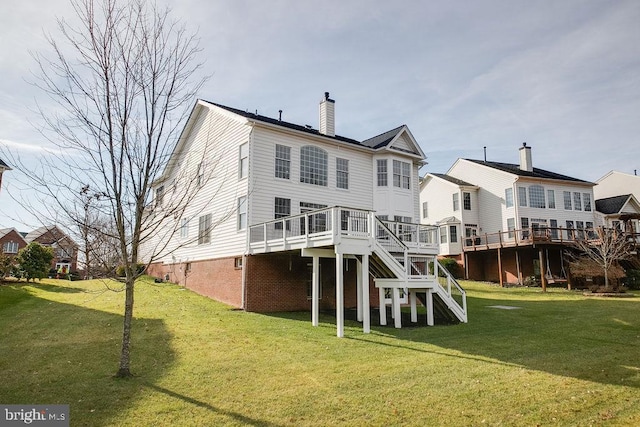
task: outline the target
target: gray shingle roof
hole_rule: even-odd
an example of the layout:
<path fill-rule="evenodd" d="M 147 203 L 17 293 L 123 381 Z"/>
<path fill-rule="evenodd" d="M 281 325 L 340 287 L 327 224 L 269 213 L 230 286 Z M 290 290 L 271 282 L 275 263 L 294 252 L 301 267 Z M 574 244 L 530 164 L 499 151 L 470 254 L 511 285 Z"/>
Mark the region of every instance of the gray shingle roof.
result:
<path fill-rule="evenodd" d="M 389 144 L 397 134 L 404 126 L 401 126 L 364 141 L 360 141 L 350 138 L 337 135 L 333 137 L 321 134 L 318 130 L 307 126 L 299 125 L 273 118 L 230 107 L 209 101 L 203 100 L 205 102 L 246 118 L 302 132 L 313 135 L 321 136 L 342 142 L 368 148 L 375 149 L 383 147 Z"/>
<path fill-rule="evenodd" d="M 404 125 L 403 125 L 383 133 L 374 137 L 368 139 L 362 142 L 362 145 L 375 149 L 380 148 L 386 146 L 397 136 L 399 132 L 403 129 Z"/>
<path fill-rule="evenodd" d="M 556 173 L 537 168 L 534 167 L 532 172 L 525 171 L 520 169 L 519 165 L 515 164 L 485 161 L 481 160 L 465 159 L 465 160 L 490 167 L 495 169 L 514 174 L 519 176 L 535 178 L 559 180 L 589 184 L 593 184 L 593 183 L 579 179 Z"/>
<path fill-rule="evenodd" d="M 462 186 L 476 186 L 467 182 L 453 177 L 445 174 L 435 173 L 430 174 L 433 175 L 437 177 L 457 185 Z"/>
<path fill-rule="evenodd" d="M 619 213 L 624 206 L 628 201 L 631 196 L 630 194 L 625 194 L 627 195 L 623 195 L 600 199 L 595 201 L 596 209 L 599 212 L 605 214 L 614 214 Z"/>

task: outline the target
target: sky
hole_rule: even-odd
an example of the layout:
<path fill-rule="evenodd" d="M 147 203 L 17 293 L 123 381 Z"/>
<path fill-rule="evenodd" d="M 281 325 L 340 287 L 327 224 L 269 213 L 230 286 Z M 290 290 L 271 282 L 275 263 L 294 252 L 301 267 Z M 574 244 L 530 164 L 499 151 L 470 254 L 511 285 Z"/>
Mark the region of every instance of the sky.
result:
<path fill-rule="evenodd" d="M 276 118 L 281 109 L 283 120 L 318 127 L 318 105 L 327 90 L 336 102 L 336 134 L 362 140 L 406 123 L 427 156 L 428 164 L 419 171 L 445 173 L 458 158 L 483 159 L 485 146 L 488 160 L 518 164 L 518 148 L 525 142 L 532 147 L 533 166 L 593 182 L 612 170 L 633 174 L 640 164 L 640 1 L 590 0 L 431 1 L 339 0 L 165 0 L 177 18 L 200 37 L 201 59 L 210 78 L 197 97 Z M 0 21 L 0 147 L 26 160 L 51 144 L 35 129 L 40 119 L 34 108 L 37 102 L 46 106 L 45 95 L 31 84 L 36 67 L 31 53 L 51 53 L 43 33 L 57 34 L 56 18 L 74 19 L 68 0 L 28 0 L 4 3 Z M 5 172 L 0 198 L 0 227 L 24 229 L 35 224 L 14 199 L 29 198 L 29 192 L 11 183 L 16 171 Z"/>

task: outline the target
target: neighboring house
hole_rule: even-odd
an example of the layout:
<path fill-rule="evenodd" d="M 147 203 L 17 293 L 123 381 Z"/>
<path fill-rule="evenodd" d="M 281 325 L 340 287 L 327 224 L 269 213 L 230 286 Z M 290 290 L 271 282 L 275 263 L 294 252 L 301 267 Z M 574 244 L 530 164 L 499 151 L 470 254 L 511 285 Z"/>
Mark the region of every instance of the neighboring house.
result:
<path fill-rule="evenodd" d="M 597 181 L 597 184 L 594 188 L 594 193 L 596 200 L 596 206 L 598 217 L 598 224 L 606 227 L 618 229 L 633 234 L 636 241 L 640 241 L 640 176 L 628 174 L 616 171 L 611 171 Z"/>
<path fill-rule="evenodd" d="M 421 185 L 422 223 L 440 226 L 440 255 L 457 259 L 464 266 L 466 277 L 470 279 L 512 283 L 523 283 L 525 277 L 536 276 L 545 286 L 548 281 L 564 281 L 567 275 L 563 250 L 569 241 L 586 236 L 587 229 L 593 229 L 596 218 L 593 190 L 593 183 L 533 167 L 531 148 L 525 144 L 520 148 L 520 163 L 513 164 L 459 158 L 446 174 L 427 174 Z"/>
<path fill-rule="evenodd" d="M 183 193 L 181 177 L 189 170 L 204 184 L 181 218 L 175 218 L 178 229 L 175 236 L 157 234 L 155 241 L 146 245 L 143 252 L 150 262 L 149 273 L 177 282 L 200 293 L 248 311 L 266 312 L 273 311 L 310 310 L 316 325 L 319 307 L 337 310 L 339 337 L 345 307 L 356 307 L 367 332 L 369 327 L 369 305 L 381 303 L 381 324 L 386 322 L 386 303 L 392 304 L 396 326 L 400 325 L 400 302 L 409 301 L 415 309 L 417 293 L 429 307 L 428 321 L 432 322 L 433 311 L 442 306 L 446 312 L 466 321 L 466 310 L 461 296 L 458 303 L 438 283 L 429 262 L 436 258 L 435 229 L 419 225 L 419 167 L 423 165 L 425 156 L 409 129 L 404 125 L 362 141 L 335 135 L 335 103 L 327 92 L 320 104 L 319 130 L 201 100 L 197 102 L 163 175 L 154 185 L 154 209 L 161 209 L 172 196 Z M 155 248 L 167 247 L 158 259 L 150 259 Z"/>
<path fill-rule="evenodd" d="M 21 249 L 27 246 L 27 243 L 21 234 L 14 228 L 7 228 L 5 229 L 0 229 L 0 247 L 3 254 L 9 256 L 16 256 Z"/>
<path fill-rule="evenodd" d="M 56 226 L 43 226 L 28 233 L 25 238 L 26 243 L 36 242 L 43 246 L 49 247 L 53 248 L 54 256 L 51 263 L 51 268 L 57 271 L 62 271 L 66 273 L 72 272 L 77 270 L 77 265 L 78 245 L 66 234 L 62 230 Z"/>
<path fill-rule="evenodd" d="M 1 159 L 0 160 L 0 190 L 1 192 L 2 184 L 2 177 L 4 172 L 9 170 L 13 170 Z"/>
<path fill-rule="evenodd" d="M 596 181 L 596 185 L 594 188 L 594 196 L 598 199 L 602 199 L 615 196 L 619 196 L 623 194 L 633 194 L 636 200 L 640 200 L 640 176 L 630 174 L 617 171 L 611 171 Z"/>

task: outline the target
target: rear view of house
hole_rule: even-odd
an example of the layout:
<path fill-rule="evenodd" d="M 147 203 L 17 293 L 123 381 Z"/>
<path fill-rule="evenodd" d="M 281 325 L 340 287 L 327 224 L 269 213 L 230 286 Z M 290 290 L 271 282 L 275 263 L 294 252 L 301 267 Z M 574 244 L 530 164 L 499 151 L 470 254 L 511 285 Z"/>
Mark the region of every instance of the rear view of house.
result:
<path fill-rule="evenodd" d="M 357 308 L 359 318 L 368 332 L 370 304 L 381 304 L 381 322 L 386 323 L 386 305 L 392 304 L 395 324 L 400 327 L 400 302 L 409 302 L 415 310 L 417 293 L 428 307 L 429 321 L 433 324 L 433 313 L 440 308 L 458 321 L 465 321 L 464 291 L 449 282 L 443 287 L 438 280 L 436 228 L 419 225 L 419 167 L 424 163 L 424 153 L 405 124 L 362 141 L 336 135 L 336 102 L 326 93 L 320 103 L 318 129 L 264 116 L 202 100 L 197 102 L 175 150 L 161 178 L 156 181 L 154 209 L 161 209 L 180 193 L 180 177 L 190 170 L 199 189 L 196 197 L 165 234 L 159 232 L 144 250 L 152 273 L 234 306 L 257 312 L 311 310 L 313 322 L 317 324 L 318 310 L 324 308 L 337 310 L 339 336 L 345 307 Z M 458 301 L 451 295 L 458 292 Z"/>

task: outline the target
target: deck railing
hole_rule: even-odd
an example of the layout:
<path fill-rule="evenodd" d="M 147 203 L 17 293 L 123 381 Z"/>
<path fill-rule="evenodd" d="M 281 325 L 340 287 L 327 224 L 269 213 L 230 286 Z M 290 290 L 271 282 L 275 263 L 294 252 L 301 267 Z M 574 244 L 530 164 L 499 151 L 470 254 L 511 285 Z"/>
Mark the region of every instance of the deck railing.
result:
<path fill-rule="evenodd" d="M 509 230 L 495 233 L 487 233 L 470 237 L 463 237 L 463 244 L 464 250 L 479 250 L 491 248 L 516 246 L 537 243 L 558 243 L 562 244 L 585 240 L 598 240 L 597 232 L 593 229 L 575 229 L 560 227 L 529 227 L 531 228 Z M 640 244 L 640 233 L 624 233 L 628 235 L 630 240 Z"/>
<path fill-rule="evenodd" d="M 405 248 L 430 249 L 437 252 L 437 228 L 418 224 L 400 223 L 389 221 L 380 221 L 373 212 L 361 209 L 342 207 L 331 207 L 311 211 L 296 215 L 284 217 L 258 224 L 249 227 L 248 240 L 249 248 L 267 247 L 278 243 L 282 245 L 301 242 L 326 237 L 376 238 L 390 253 L 404 252 Z"/>

